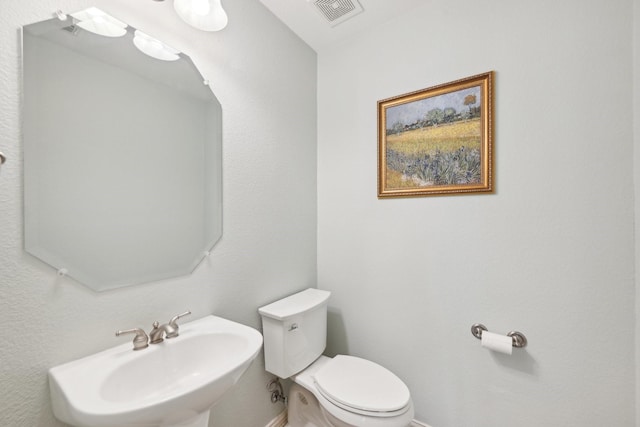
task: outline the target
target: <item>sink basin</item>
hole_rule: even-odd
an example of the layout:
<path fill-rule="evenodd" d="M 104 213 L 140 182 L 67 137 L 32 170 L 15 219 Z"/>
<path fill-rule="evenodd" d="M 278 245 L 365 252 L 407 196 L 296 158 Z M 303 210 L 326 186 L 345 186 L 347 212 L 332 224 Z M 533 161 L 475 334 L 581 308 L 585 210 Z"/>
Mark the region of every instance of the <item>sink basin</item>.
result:
<path fill-rule="evenodd" d="M 236 383 L 257 355 L 262 345 L 262 335 L 254 329 L 216 316 L 208 316 L 201 319 L 180 325 L 180 336 L 135 352 L 130 341 L 102 352 L 49 369 L 49 381 L 54 414 L 59 420 L 78 427 L 151 427 L 162 426 L 207 427 L 210 409 L 223 394 Z"/>

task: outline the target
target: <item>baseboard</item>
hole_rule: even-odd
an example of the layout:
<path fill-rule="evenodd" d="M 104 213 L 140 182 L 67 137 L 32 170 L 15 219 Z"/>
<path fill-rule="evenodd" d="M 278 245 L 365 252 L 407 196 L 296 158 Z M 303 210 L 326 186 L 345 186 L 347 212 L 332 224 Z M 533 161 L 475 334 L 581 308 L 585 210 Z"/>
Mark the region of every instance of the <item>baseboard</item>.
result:
<path fill-rule="evenodd" d="M 411 427 L 430 427 L 430 426 L 424 423 L 414 420 L 413 420 L 410 426 Z"/>
<path fill-rule="evenodd" d="M 285 408 L 282 412 L 267 424 L 266 427 L 284 427 L 286 426 L 288 421 L 287 416 L 287 409 Z"/>

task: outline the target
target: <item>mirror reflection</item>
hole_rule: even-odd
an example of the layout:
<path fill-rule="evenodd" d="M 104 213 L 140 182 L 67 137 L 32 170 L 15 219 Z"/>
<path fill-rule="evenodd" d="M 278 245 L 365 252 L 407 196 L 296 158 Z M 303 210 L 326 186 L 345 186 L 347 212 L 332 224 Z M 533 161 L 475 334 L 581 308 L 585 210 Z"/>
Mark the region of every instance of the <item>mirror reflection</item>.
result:
<path fill-rule="evenodd" d="M 94 8 L 61 19 L 56 18 L 23 27 L 25 247 L 29 253 L 95 290 L 103 290 L 189 274 L 206 255 L 222 233 L 221 158 L 222 135 L 221 106 L 190 58 L 152 37 Z"/>

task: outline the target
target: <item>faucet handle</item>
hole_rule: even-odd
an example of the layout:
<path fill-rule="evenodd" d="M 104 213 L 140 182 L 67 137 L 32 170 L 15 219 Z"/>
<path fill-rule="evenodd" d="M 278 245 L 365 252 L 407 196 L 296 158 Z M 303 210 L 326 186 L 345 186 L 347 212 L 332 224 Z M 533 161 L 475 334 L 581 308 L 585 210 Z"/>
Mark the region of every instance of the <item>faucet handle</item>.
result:
<path fill-rule="evenodd" d="M 163 341 L 163 329 L 160 328 L 160 325 L 158 321 L 156 321 L 152 324 L 153 328 L 149 334 L 149 339 L 151 344 L 157 344 Z"/>
<path fill-rule="evenodd" d="M 134 328 L 127 330 L 120 330 L 116 331 L 115 335 L 118 336 L 125 334 L 135 333 L 136 335 L 133 340 L 134 351 L 141 350 L 148 347 L 148 337 L 144 330 L 140 328 Z"/>
<path fill-rule="evenodd" d="M 178 319 L 191 314 L 191 311 L 186 311 L 185 313 L 179 314 L 175 316 L 170 320 L 168 324 L 169 328 L 166 332 L 166 338 L 173 338 L 178 336 L 179 334 L 179 325 L 176 323 Z"/>

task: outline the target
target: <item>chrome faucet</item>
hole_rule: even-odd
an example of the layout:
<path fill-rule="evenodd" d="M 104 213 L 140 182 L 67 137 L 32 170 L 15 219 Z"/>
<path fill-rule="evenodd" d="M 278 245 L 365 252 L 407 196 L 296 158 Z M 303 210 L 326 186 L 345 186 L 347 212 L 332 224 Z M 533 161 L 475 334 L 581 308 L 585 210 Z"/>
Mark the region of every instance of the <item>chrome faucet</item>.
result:
<path fill-rule="evenodd" d="M 183 313 L 175 316 L 166 324 L 160 325 L 158 321 L 153 322 L 153 329 L 149 332 L 150 344 L 156 344 L 162 342 L 166 338 L 168 339 L 176 337 L 179 335 L 179 325 L 175 322 L 179 319 L 187 315 L 191 314 L 190 310 Z"/>
<path fill-rule="evenodd" d="M 115 336 L 119 336 L 123 334 L 135 333 L 136 334 L 133 340 L 134 351 L 141 350 L 148 347 L 148 342 L 149 338 L 145 332 L 145 331 L 140 328 L 134 328 L 127 330 L 120 330 L 116 331 Z"/>

